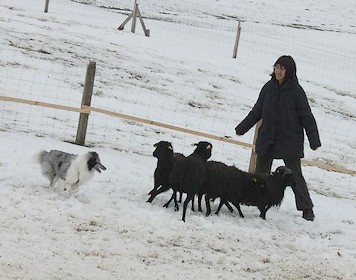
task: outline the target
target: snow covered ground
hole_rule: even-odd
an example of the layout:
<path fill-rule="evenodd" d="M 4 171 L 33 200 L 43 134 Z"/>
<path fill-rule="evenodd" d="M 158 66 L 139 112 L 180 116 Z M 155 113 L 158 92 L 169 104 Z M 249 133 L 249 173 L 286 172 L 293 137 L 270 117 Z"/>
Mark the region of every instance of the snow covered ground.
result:
<path fill-rule="evenodd" d="M 156 159 L 152 156 L 153 144 L 161 140 L 171 141 L 176 151 L 189 155 L 193 149 L 189 144 L 208 139 L 94 113 L 90 117 L 86 148 L 71 144 L 75 137 L 78 114 L 57 110 L 0 101 L 0 279 L 324 279 L 356 279 L 356 205 L 355 176 L 341 174 L 307 166 L 303 168 L 315 207 L 316 221 L 307 223 L 295 209 L 294 194 L 288 187 L 281 208 L 268 210 L 266 221 L 260 219 L 257 208 L 242 206 L 245 220 L 223 208 L 218 216 L 205 217 L 203 213 L 188 211 L 185 224 L 181 220 L 181 213 L 161 207 L 170 196 L 169 191 L 157 197 L 152 204 L 146 203 L 147 193 L 152 187 Z M 50 1 L 48 14 L 43 13 L 44 0 L 2 0 L 0 4 L 0 95 L 80 107 L 86 64 L 93 59 L 97 64 L 93 101 L 93 106 L 221 136 L 230 136 L 234 139 L 251 143 L 254 131 L 238 138 L 234 134 L 234 128 L 254 104 L 261 87 L 268 79 L 274 62 L 281 54 L 291 54 L 297 62 L 299 80 L 306 91 L 318 123 L 323 147 L 313 153 L 306 142 L 306 159 L 318 161 L 356 170 L 356 81 L 353 74 L 356 67 L 356 50 L 355 1 L 261 1 L 188 1 L 139 1 L 139 7 L 152 34 L 149 38 L 144 36 L 138 23 L 136 34 L 130 33 L 130 22 L 122 32 L 116 29 L 126 18 L 133 6 L 133 1 L 70 0 Z M 42 149 L 56 149 L 78 154 L 96 150 L 107 170 L 97 175 L 75 195 L 51 190 L 32 156 Z M 250 153 L 249 149 L 213 140 L 213 158 L 247 170 Z M 238 19 L 243 22 L 237 60 L 231 59 Z"/>

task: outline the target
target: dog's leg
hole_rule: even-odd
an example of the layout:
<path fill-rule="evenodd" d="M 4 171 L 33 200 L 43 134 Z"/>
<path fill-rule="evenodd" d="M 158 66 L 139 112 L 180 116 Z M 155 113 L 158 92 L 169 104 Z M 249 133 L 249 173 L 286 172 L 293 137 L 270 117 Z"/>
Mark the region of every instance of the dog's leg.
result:
<path fill-rule="evenodd" d="M 77 183 L 76 183 L 72 185 L 71 184 L 70 193 L 72 194 L 73 193 L 77 193 L 79 190 L 79 185 L 80 185 L 78 181 Z"/>
<path fill-rule="evenodd" d="M 61 178 L 58 177 L 57 182 L 58 180 L 58 185 L 57 183 L 59 191 L 66 191 L 66 185 L 67 185 L 66 181 Z"/>
<path fill-rule="evenodd" d="M 50 188 L 54 189 L 55 184 L 56 184 L 59 179 L 59 178 L 56 174 L 52 179 L 51 181 L 50 179 Z"/>

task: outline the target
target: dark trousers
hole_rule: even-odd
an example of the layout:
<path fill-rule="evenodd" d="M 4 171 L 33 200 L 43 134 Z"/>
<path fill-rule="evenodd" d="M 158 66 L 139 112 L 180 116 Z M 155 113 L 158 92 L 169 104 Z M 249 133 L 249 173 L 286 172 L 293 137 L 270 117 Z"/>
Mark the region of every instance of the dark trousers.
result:
<path fill-rule="evenodd" d="M 291 185 L 293 191 L 295 196 L 296 206 L 297 210 L 305 210 L 313 208 L 313 204 L 311 199 L 309 193 L 305 180 L 302 174 L 300 158 L 289 158 L 287 159 L 283 159 L 285 166 L 292 170 L 294 180 Z M 257 155 L 256 168 L 256 173 L 270 173 L 273 161 L 273 151 L 272 147 L 263 155 Z"/>

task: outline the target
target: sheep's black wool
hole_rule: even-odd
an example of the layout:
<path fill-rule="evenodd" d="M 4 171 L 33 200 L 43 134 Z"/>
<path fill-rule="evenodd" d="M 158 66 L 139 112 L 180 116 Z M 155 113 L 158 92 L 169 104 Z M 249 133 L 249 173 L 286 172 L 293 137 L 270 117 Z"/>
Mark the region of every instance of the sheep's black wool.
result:
<path fill-rule="evenodd" d="M 221 162 L 209 161 L 206 165 L 207 176 L 203 191 L 205 194 L 206 210 L 207 208 L 206 216 L 209 216 L 211 212 L 210 203 L 210 199 L 220 198 L 220 203 L 218 208 L 215 213 L 218 214 L 223 204 L 225 204 L 229 207 L 228 200 L 236 207 L 238 211 L 240 216 L 243 217 L 239 204 L 239 198 L 243 196 L 244 188 L 237 188 L 236 185 L 237 184 L 245 185 L 245 177 L 243 172 L 236 168 L 225 164 Z"/>
<path fill-rule="evenodd" d="M 173 147 L 171 143 L 167 141 L 161 141 L 153 145 L 155 149 L 152 155 L 158 159 L 156 168 L 154 172 L 154 186 L 152 190 L 148 193 L 150 196 L 147 202 L 152 202 L 155 197 L 159 194 L 164 192 L 170 189 L 169 180 L 169 175 L 172 168 L 176 161 L 184 157 L 184 155 L 180 153 L 173 153 Z"/>
<path fill-rule="evenodd" d="M 265 220 L 266 217 L 266 212 L 273 206 L 280 206 L 284 197 L 284 193 L 287 186 L 290 185 L 291 180 L 293 180 L 292 171 L 288 168 L 284 166 L 280 166 L 271 174 L 255 174 L 255 184 L 253 184 L 254 188 L 248 192 L 244 198 L 241 203 L 246 205 L 257 206 L 260 211 L 260 217 Z"/>
<path fill-rule="evenodd" d="M 183 204 L 183 209 L 182 220 L 185 221 L 186 210 L 188 203 L 192 200 L 194 200 L 194 195 L 202 193 L 202 188 L 206 178 L 206 171 L 205 164 L 207 160 L 211 157 L 212 148 L 212 144 L 208 142 L 204 141 L 200 141 L 199 143 L 195 144 L 196 148 L 192 154 L 187 157 L 180 160 L 175 163 L 170 173 L 169 179 L 170 185 L 174 191 L 172 197 L 165 205 L 167 207 L 172 199 L 174 199 L 175 206 L 175 210 L 178 210 L 178 204 L 176 198 L 176 191 L 182 192 L 188 194 Z"/>
<path fill-rule="evenodd" d="M 285 189 L 289 183 L 292 172 L 289 168 L 282 166 L 278 167 L 272 174 L 255 174 L 244 172 L 233 166 L 228 166 L 220 162 L 210 161 L 206 163 L 207 178 L 204 189 L 207 212 L 207 217 L 211 211 L 209 200 L 219 197 L 221 200 L 217 212 L 218 212 L 223 204 L 230 201 L 238 210 L 240 217 L 244 217 L 240 208 L 240 204 L 252 206 L 257 206 L 260 211 L 260 217 L 264 219 L 269 208 L 273 206 L 279 206 L 283 199 Z"/>

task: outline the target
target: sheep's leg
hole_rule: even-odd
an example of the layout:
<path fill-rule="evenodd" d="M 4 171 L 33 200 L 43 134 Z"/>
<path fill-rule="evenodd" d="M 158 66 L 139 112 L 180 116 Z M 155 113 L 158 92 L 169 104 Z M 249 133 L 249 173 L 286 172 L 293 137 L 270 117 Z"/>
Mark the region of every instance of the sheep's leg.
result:
<path fill-rule="evenodd" d="M 216 214 L 218 214 L 220 210 L 223 205 L 227 205 L 226 206 L 231 213 L 233 212 L 233 209 L 229 203 L 226 199 L 220 198 L 220 202 L 218 208 L 215 213 Z"/>
<path fill-rule="evenodd" d="M 156 180 L 155 180 L 153 189 L 148 193 L 148 195 L 152 194 L 152 192 L 158 189 L 161 184 L 157 183 Z"/>
<path fill-rule="evenodd" d="M 174 202 L 175 206 L 174 207 L 175 211 L 178 211 L 179 209 L 178 203 L 177 200 L 176 192 L 174 192 Z"/>
<path fill-rule="evenodd" d="M 150 190 L 152 191 L 150 192 L 151 194 L 150 198 L 146 201 L 151 203 L 156 196 L 161 193 L 166 191 L 167 189 L 162 187 L 157 190 L 157 189 Z"/>
<path fill-rule="evenodd" d="M 259 206 L 260 213 L 260 217 L 265 220 L 266 218 L 266 213 L 271 207 L 271 205 L 269 205 L 263 208 L 262 207 L 260 208 Z"/>
<path fill-rule="evenodd" d="M 175 196 L 176 192 L 174 190 L 173 193 L 171 197 L 168 202 L 163 205 L 163 207 L 169 208 L 168 207 L 170 203 L 176 196 L 176 194 Z"/>
<path fill-rule="evenodd" d="M 265 220 L 266 213 L 265 210 L 260 208 L 259 211 L 260 209 L 260 213 L 259 217 L 260 217 Z"/>
<path fill-rule="evenodd" d="M 157 191 L 153 189 L 153 190 L 150 191 L 149 195 L 151 195 L 149 198 L 146 202 L 150 202 L 150 204 L 157 195 Z"/>
<path fill-rule="evenodd" d="M 233 208 L 231 206 L 228 201 L 224 201 L 226 202 L 224 203 L 228 209 L 231 213 L 233 212 Z"/>
<path fill-rule="evenodd" d="M 156 191 L 157 191 L 159 186 L 156 187 L 155 185 L 154 188 L 149 191 L 148 195 L 150 195 Z"/>
<path fill-rule="evenodd" d="M 199 194 L 198 197 L 198 211 L 201 212 L 202 212 L 202 207 L 201 203 L 203 195 L 204 194 Z"/>
<path fill-rule="evenodd" d="M 242 218 L 244 218 L 244 216 L 240 208 L 240 207 L 239 203 L 232 202 L 232 203 L 237 209 L 239 213 L 239 216 Z"/>
<path fill-rule="evenodd" d="M 194 194 L 192 198 L 192 203 L 191 210 L 195 212 L 194 206 L 195 196 Z"/>
<path fill-rule="evenodd" d="M 188 203 L 194 198 L 194 195 L 188 194 L 187 195 L 187 196 L 185 200 L 183 205 L 183 209 L 182 220 L 185 222 L 186 211 Z"/>
<path fill-rule="evenodd" d="M 206 210 L 206 217 L 208 217 L 210 215 L 211 211 L 209 197 L 208 195 L 205 195 Z"/>
<path fill-rule="evenodd" d="M 178 202 L 181 203 L 182 201 L 182 197 L 183 193 L 181 191 L 180 194 Z"/>
<path fill-rule="evenodd" d="M 202 212 L 202 209 L 201 202 L 203 194 L 199 194 L 198 197 L 198 211 Z M 192 199 L 192 211 L 195 211 L 194 204 L 195 198 L 195 194 Z"/>
<path fill-rule="evenodd" d="M 217 209 L 215 213 L 217 215 L 219 212 L 221 208 L 224 204 L 225 203 L 225 199 L 220 198 L 220 202 Z"/>

